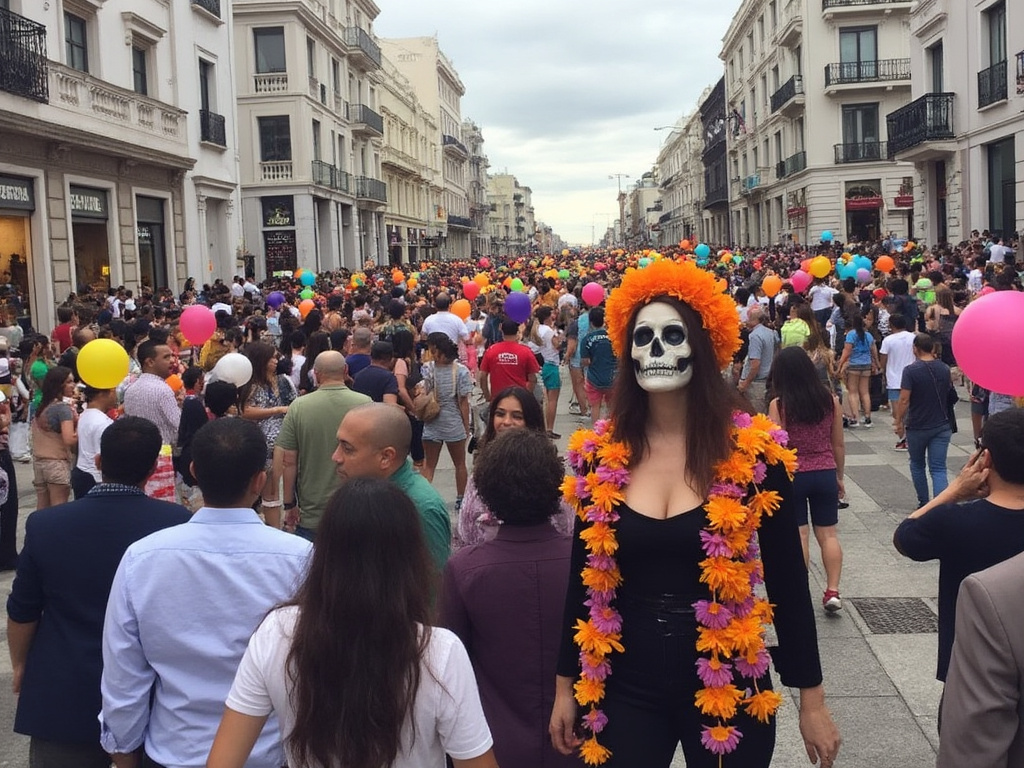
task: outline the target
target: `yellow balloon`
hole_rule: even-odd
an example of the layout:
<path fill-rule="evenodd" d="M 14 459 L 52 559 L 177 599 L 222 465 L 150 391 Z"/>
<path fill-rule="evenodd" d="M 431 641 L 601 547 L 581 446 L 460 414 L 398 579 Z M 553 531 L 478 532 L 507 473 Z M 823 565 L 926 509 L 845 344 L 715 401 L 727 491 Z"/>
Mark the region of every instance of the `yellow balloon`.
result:
<path fill-rule="evenodd" d="M 830 260 L 824 256 L 818 256 L 813 259 L 810 266 L 810 272 L 814 277 L 823 278 L 828 275 L 832 268 Z"/>
<path fill-rule="evenodd" d="M 129 373 L 129 356 L 122 345 L 111 339 L 95 339 L 82 347 L 76 360 L 80 378 L 86 384 L 97 389 L 111 389 L 120 384 Z"/>

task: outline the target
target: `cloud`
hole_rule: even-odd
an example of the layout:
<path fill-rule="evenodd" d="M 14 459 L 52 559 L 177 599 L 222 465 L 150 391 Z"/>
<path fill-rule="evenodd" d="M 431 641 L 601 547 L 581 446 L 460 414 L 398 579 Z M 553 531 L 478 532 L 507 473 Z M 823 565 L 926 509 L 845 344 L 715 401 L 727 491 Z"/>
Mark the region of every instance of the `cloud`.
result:
<path fill-rule="evenodd" d="M 531 187 L 536 215 L 569 242 L 591 242 L 592 226 L 600 239 L 608 220 L 618 218 L 617 183 L 610 174 L 629 173 L 625 185 L 650 169 L 667 134 L 652 128 L 671 124 L 694 108 L 701 91 L 721 78 L 720 44 L 739 1 L 647 0 L 641 5 L 612 0 L 379 0 L 381 11 L 374 28 L 380 37 L 437 36 L 443 51 L 452 60 L 466 88 L 461 112 L 481 126 L 492 171 L 514 173 L 521 184 Z"/>

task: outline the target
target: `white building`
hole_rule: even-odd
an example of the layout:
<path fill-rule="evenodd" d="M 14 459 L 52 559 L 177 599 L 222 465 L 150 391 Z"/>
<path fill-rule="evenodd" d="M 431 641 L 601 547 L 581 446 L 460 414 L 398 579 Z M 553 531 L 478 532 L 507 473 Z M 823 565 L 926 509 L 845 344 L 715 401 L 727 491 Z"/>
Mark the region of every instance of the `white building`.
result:
<path fill-rule="evenodd" d="M 439 254 L 442 258 L 467 259 L 471 254 L 471 234 L 473 223 L 470 214 L 467 186 L 469 151 L 461 137 L 461 99 L 466 91 L 453 64 L 441 51 L 436 36 L 380 40 L 385 55 L 411 83 L 421 103 L 437 119 L 441 134 L 443 190 L 442 203 L 437 207 L 434 229 L 440 242 Z"/>
<path fill-rule="evenodd" d="M 0 282 L 13 284 L 20 300 L 8 289 L 0 300 L 42 332 L 53 327 L 54 305 L 73 291 L 100 290 L 121 284 L 134 291 L 179 290 L 187 277 L 228 276 L 236 271 L 240 228 L 236 186 L 235 97 L 230 74 L 232 41 L 229 6 L 216 0 L 170 3 L 154 0 L 0 0 Z"/>
<path fill-rule="evenodd" d="M 913 210 L 904 194 L 913 174 L 912 165 L 889 161 L 884 116 L 910 101 L 911 71 L 909 30 L 910 0 L 743 0 L 724 39 L 721 57 L 726 64 L 727 118 L 729 122 L 728 160 L 732 238 L 740 244 L 765 245 L 782 241 L 817 242 L 822 231 L 830 230 L 839 241 L 875 240 L 891 231 L 905 236 L 914 232 Z"/>
<path fill-rule="evenodd" d="M 703 129 L 699 111 L 694 110 L 673 126 L 660 151 L 657 160 L 657 170 L 661 192 L 662 210 L 656 224 L 658 246 L 672 246 L 684 239 L 701 238 L 701 223 L 703 215 L 704 187 L 704 176 L 701 158 L 704 146 Z M 706 98 L 710 89 L 700 99 Z"/>
<path fill-rule="evenodd" d="M 488 230 L 488 221 L 490 206 L 487 196 L 487 172 L 489 161 L 483 150 L 484 139 L 480 128 L 471 120 L 465 120 L 462 125 L 462 134 L 469 153 L 467 184 L 467 193 L 469 200 L 470 219 L 472 219 L 471 244 L 472 255 L 477 256 L 489 253 L 490 245 L 490 238 Z"/>
<path fill-rule="evenodd" d="M 968 238 L 972 229 L 988 229 L 1005 237 L 1024 229 L 1024 4 L 1013 0 L 943 0 L 921 0 L 911 15 L 911 50 L 914 102 L 887 115 L 889 149 L 899 159 L 913 162 L 917 170 L 917 192 L 910 191 L 920 235 L 927 243 L 958 242 Z"/>
<path fill-rule="evenodd" d="M 529 187 L 521 186 L 514 175 L 504 173 L 488 175 L 487 195 L 490 205 L 488 224 L 491 244 L 489 252 L 502 256 L 524 255 L 535 249 L 536 222 L 532 200 L 532 191 Z"/>
<path fill-rule="evenodd" d="M 626 192 L 625 210 L 626 216 L 626 233 L 625 244 L 627 248 L 650 248 L 659 244 L 656 240 L 658 222 L 663 211 L 662 195 L 657 178 L 657 168 L 647 172 Z"/>
<path fill-rule="evenodd" d="M 371 0 L 307 0 L 267 4 L 257 0 L 234 0 L 235 53 L 245 248 L 254 255 L 258 277 L 301 267 L 322 270 L 361 268 L 369 259 L 379 263 L 386 256 L 383 211 L 388 199 L 381 169 L 383 122 L 378 105 L 381 54 L 372 32 L 372 21 L 380 11 Z"/>

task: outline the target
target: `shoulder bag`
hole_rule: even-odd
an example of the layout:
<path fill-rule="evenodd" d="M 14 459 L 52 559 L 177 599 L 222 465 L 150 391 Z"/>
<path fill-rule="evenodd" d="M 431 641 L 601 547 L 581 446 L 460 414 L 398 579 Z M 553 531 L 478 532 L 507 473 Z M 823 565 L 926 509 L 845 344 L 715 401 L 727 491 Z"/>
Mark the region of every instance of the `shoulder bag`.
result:
<path fill-rule="evenodd" d="M 934 388 L 939 402 L 944 404 L 946 409 L 949 425 L 952 432 L 955 433 L 958 431 L 954 405 L 959 401 L 959 396 L 951 381 L 945 398 L 943 398 L 939 390 L 932 366 L 925 362 L 925 366 L 929 373 L 932 379 Z"/>

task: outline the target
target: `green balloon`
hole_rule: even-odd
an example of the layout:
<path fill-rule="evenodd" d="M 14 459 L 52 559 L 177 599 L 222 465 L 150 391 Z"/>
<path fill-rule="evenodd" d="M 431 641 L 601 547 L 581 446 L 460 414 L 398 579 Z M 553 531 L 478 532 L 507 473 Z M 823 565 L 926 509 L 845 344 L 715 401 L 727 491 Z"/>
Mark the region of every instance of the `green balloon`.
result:
<path fill-rule="evenodd" d="M 559 270 L 559 278 L 562 279 L 567 279 L 570 277 L 570 273 L 568 269 L 563 269 Z"/>
<path fill-rule="evenodd" d="M 301 299 L 312 299 L 315 295 L 312 289 L 306 287 L 300 294 Z"/>
<path fill-rule="evenodd" d="M 523 281 L 519 278 L 514 278 L 511 282 L 510 288 L 514 291 L 519 292 L 523 291 L 524 287 Z"/>

